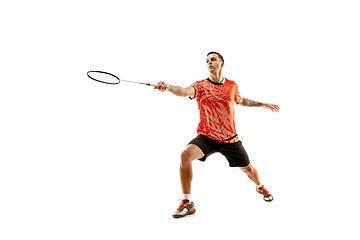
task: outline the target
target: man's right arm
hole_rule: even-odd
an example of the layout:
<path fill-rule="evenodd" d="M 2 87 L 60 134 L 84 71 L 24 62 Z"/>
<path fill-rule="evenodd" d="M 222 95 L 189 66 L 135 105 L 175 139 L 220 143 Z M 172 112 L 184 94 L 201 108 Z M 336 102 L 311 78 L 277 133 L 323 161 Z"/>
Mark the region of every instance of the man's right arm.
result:
<path fill-rule="evenodd" d="M 190 87 L 185 88 L 178 86 L 174 86 L 170 85 L 170 87 L 169 91 L 175 95 L 178 96 L 185 97 L 189 97 L 194 98 L 195 96 L 195 91 L 194 87 L 190 86 Z"/>
<path fill-rule="evenodd" d="M 169 85 L 164 82 L 160 81 L 162 82 L 159 82 L 157 87 L 153 88 L 156 89 L 157 89 L 162 92 L 166 90 L 167 90 L 168 86 L 170 86 L 170 87 L 169 91 L 175 95 L 178 96 L 185 97 L 189 97 L 194 98 L 196 93 L 194 87 L 190 86 L 190 87 L 185 88 L 178 86 Z"/>

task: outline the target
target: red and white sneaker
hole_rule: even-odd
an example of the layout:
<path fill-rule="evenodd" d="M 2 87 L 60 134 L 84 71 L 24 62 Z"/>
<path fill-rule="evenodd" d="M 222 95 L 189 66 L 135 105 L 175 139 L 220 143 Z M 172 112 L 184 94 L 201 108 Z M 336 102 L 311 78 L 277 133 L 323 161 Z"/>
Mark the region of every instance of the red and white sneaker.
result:
<path fill-rule="evenodd" d="M 263 195 L 263 199 L 268 202 L 271 202 L 273 199 L 273 197 L 270 193 L 264 186 L 264 185 L 259 186 L 261 187 L 256 187 L 256 191 L 259 193 Z"/>
<path fill-rule="evenodd" d="M 180 218 L 184 217 L 188 215 L 194 214 L 196 211 L 194 205 L 194 203 L 189 201 L 190 200 L 184 199 L 181 202 L 180 206 L 178 208 L 173 214 L 173 218 Z"/>

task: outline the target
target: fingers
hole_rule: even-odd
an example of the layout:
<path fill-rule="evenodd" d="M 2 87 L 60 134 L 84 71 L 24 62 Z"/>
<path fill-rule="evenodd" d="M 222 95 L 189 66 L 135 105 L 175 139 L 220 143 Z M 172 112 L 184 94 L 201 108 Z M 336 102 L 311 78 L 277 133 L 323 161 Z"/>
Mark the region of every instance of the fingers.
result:
<path fill-rule="evenodd" d="M 157 85 L 157 86 L 153 88 L 156 89 L 162 92 L 166 91 L 168 87 L 168 84 L 164 83 L 166 82 L 160 81 Z"/>
<path fill-rule="evenodd" d="M 280 108 L 276 105 L 274 104 L 267 104 L 263 105 L 267 108 L 268 108 L 273 112 L 279 112 Z"/>
<path fill-rule="evenodd" d="M 280 108 L 276 105 L 274 104 L 270 104 L 270 109 L 271 107 L 272 112 L 279 112 Z"/>

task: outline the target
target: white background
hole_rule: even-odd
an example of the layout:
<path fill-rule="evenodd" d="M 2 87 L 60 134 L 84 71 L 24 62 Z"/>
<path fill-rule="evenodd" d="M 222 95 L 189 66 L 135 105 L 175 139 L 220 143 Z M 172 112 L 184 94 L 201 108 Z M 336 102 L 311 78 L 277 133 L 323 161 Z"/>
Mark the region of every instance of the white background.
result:
<path fill-rule="evenodd" d="M 355 240 L 359 208 L 358 144 L 359 128 L 358 83 L 360 79 L 360 18 L 358 1 L 322 1 L 318 0 L 288 1 L 160 1 L 2 1 L 0 10 L 1 30 L 0 141 L 0 239 L 207 239 L 323 239 L 329 237 Z M 208 76 L 205 60 L 208 51 L 217 51 L 223 54 L 225 61 L 224 76 L 237 82 L 241 95 L 254 100 L 278 104 L 282 110 L 277 114 L 265 109 L 236 107 L 237 130 L 254 166 L 258 169 L 262 181 L 272 192 L 275 200 L 267 204 L 255 191 L 254 184 L 238 169 L 229 168 L 226 159 L 216 153 L 205 163 L 194 161 L 193 199 L 198 212 L 194 216 L 175 220 L 170 216 L 178 205 L 177 199 L 182 198 L 178 170 L 181 152 L 189 141 L 196 136 L 196 128 L 199 120 L 196 101 L 173 96 L 170 92 L 160 93 L 147 87 L 123 83 L 119 86 L 110 86 L 90 81 L 85 74 L 89 70 L 109 71 L 124 79 L 156 83 L 161 80 L 185 87 Z"/>

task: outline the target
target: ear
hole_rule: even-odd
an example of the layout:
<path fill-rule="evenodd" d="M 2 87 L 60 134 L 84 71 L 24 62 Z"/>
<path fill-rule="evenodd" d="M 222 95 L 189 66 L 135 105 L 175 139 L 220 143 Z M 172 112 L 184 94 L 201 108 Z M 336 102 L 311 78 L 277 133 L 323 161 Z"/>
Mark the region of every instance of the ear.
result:
<path fill-rule="evenodd" d="M 224 66 L 224 62 L 222 62 L 221 67 L 222 70 Z"/>

